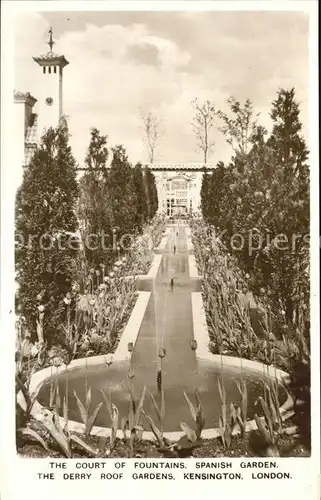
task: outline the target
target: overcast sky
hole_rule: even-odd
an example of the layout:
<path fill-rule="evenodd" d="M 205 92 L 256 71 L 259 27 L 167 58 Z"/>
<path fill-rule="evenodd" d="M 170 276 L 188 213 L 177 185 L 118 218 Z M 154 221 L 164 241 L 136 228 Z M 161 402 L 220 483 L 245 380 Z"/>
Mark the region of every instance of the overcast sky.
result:
<path fill-rule="evenodd" d="M 142 12 L 29 13 L 21 15 L 16 22 L 15 89 L 30 93 L 36 97 L 41 80 L 41 69 L 31 58 L 47 50 L 47 30 L 52 26 L 56 43 L 53 51 L 64 54 L 71 64 L 64 69 L 64 111 L 69 120 L 73 152 L 78 162 L 82 164 L 88 143 L 90 127 L 96 127 L 109 136 L 109 145 L 123 144 L 132 162 L 147 160 L 139 109 L 152 110 L 162 119 L 164 135 L 157 161 L 165 163 L 198 162 L 203 158 L 196 148 L 191 126 L 192 115 L 191 100 L 195 97 L 212 100 L 217 107 L 222 109 L 227 98 L 232 95 L 238 99 L 252 98 L 255 109 L 261 113 L 260 122 L 270 128 L 269 110 L 279 87 L 288 88 L 295 87 L 297 98 L 301 104 L 301 119 L 307 136 L 308 87 L 308 17 L 302 13 L 232 12 Z M 214 163 L 229 160 L 230 151 L 219 131 L 214 131 L 215 151 L 209 160 Z"/>

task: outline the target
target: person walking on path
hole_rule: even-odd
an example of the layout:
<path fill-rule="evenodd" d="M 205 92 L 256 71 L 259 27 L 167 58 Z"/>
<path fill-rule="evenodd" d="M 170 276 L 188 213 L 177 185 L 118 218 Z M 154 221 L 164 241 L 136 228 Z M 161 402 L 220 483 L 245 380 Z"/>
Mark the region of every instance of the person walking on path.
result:
<path fill-rule="evenodd" d="M 174 287 L 174 283 L 175 273 L 174 268 L 171 268 L 169 275 L 170 279 L 170 283 L 171 291 L 173 291 Z"/>
<path fill-rule="evenodd" d="M 174 256 L 176 253 L 177 247 L 177 243 L 178 233 L 179 235 L 178 230 L 175 235 L 174 233 L 174 249 L 173 247 L 174 251 Z"/>

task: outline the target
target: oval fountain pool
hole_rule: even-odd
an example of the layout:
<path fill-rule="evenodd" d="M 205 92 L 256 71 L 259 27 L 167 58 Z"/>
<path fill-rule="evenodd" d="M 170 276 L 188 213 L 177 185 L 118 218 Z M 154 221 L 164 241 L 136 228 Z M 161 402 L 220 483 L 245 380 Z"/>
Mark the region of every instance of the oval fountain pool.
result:
<path fill-rule="evenodd" d="M 205 421 L 205 429 L 216 428 L 219 424 L 219 417 L 221 413 L 221 401 L 218 386 L 218 379 L 222 377 L 226 393 L 227 404 L 233 402 L 239 406 L 241 398 L 235 380 L 240 381 L 242 377 L 247 382 L 248 396 L 248 419 L 254 418 L 255 412 L 260 413 L 256 403 L 258 396 L 263 395 L 263 380 L 267 376 L 262 367 L 262 372 L 250 370 L 236 366 L 222 365 L 218 362 L 199 360 L 194 371 L 187 377 L 180 376 L 179 364 L 176 370 L 166 371 L 166 365 L 163 370 L 162 385 L 165 395 L 165 410 L 164 432 L 180 431 L 180 422 L 184 421 L 190 425 L 193 424 L 188 406 L 184 396 L 184 390 L 194 402 L 194 389 L 198 390 L 200 394 Z M 61 397 L 64 395 L 67 387 L 68 395 L 69 419 L 77 422 L 81 422 L 78 408 L 74 393 L 84 402 L 86 382 L 91 389 L 92 397 L 91 410 L 95 408 L 102 400 L 101 390 L 110 395 L 113 403 L 117 406 L 121 418 L 128 415 L 129 400 L 128 385 L 128 362 L 116 362 L 111 365 L 101 364 L 92 366 L 77 368 L 60 373 L 57 378 Z M 159 400 L 156 377 L 157 367 L 155 362 L 154 376 L 147 377 L 143 370 L 136 369 L 133 380 L 135 396 L 139 398 L 144 386 L 146 386 L 146 395 L 144 403 L 144 409 L 157 423 L 157 419 L 150 395 L 153 394 L 156 400 Z M 44 406 L 49 406 L 50 387 L 52 383 L 49 378 L 41 387 L 38 398 L 39 403 Z M 111 423 L 107 410 L 103 406 L 98 414 L 95 426 L 109 428 Z M 287 398 L 287 391 L 279 385 L 279 400 L 280 406 L 284 404 Z M 144 426 L 148 430 L 148 425 Z"/>

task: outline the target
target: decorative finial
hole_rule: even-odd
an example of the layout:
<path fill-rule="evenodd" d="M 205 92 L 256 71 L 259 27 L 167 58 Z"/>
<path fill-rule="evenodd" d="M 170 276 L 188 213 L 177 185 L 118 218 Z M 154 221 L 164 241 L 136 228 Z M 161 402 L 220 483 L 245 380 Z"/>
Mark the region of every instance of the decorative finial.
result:
<path fill-rule="evenodd" d="M 49 42 L 47 42 L 49 46 L 50 50 L 51 53 L 52 51 L 52 49 L 55 42 L 53 40 L 53 33 L 52 28 L 51 26 L 48 32 L 49 34 Z"/>

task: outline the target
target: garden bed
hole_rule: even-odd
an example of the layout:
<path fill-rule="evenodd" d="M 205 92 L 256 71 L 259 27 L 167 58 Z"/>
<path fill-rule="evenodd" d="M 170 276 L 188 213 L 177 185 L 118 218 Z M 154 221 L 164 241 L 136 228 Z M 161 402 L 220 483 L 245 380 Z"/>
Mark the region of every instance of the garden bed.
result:
<path fill-rule="evenodd" d="M 227 356 L 237 356 L 243 360 L 258 361 L 269 366 L 273 365 L 289 374 L 289 383 L 288 388 L 294 401 L 295 418 L 302 432 L 301 438 L 286 436 L 279 437 L 278 446 L 280 454 L 293 453 L 292 456 L 305 456 L 310 447 L 310 369 L 308 345 L 304 333 L 305 321 L 302 315 L 298 316 L 299 322 L 295 323 L 288 321 L 284 310 L 277 308 L 271 299 L 271 295 L 264 288 L 260 289 L 260 295 L 254 297 L 250 289 L 251 280 L 238 266 L 237 259 L 227 252 L 225 246 L 215 235 L 215 229 L 199 220 L 193 227 L 192 235 L 198 271 L 202 278 L 202 297 L 205 315 L 203 329 L 208 331 L 206 346 L 212 354 Z M 300 409 L 295 404 L 300 401 Z"/>
<path fill-rule="evenodd" d="M 195 458 L 219 458 L 228 457 L 232 458 L 255 457 L 265 457 L 264 445 L 260 447 L 260 437 L 253 432 L 252 434 L 244 437 L 237 435 L 233 437 L 229 449 L 224 448 L 220 438 L 204 440 L 201 442 L 200 446 L 194 449 L 191 456 Z M 281 457 L 310 457 L 310 450 L 304 438 L 297 434 L 291 435 L 286 434 L 287 428 L 292 432 L 296 423 L 294 418 L 288 420 L 284 426 L 284 434 L 279 437 L 277 441 L 277 447 Z M 56 446 L 54 442 L 49 443 L 50 445 L 49 452 L 32 440 L 22 437 L 17 443 L 17 450 L 20 456 L 30 458 L 64 458 L 64 456 Z M 159 449 L 154 441 L 141 440 L 136 445 L 134 454 L 134 458 L 176 458 L 169 453 L 162 453 Z M 130 456 L 130 449 L 127 443 L 120 439 L 117 439 L 114 449 L 108 456 L 101 451 L 97 453 L 97 457 L 104 458 L 126 458 Z M 108 440 L 94 436 L 90 436 L 86 441 L 90 446 L 97 450 L 108 447 Z M 73 458 L 80 458 L 89 457 L 81 449 L 74 449 Z M 43 430 L 37 421 L 33 420 L 30 423 L 31 428 L 38 432 L 43 434 Z M 84 435 L 79 435 L 82 439 Z"/>

